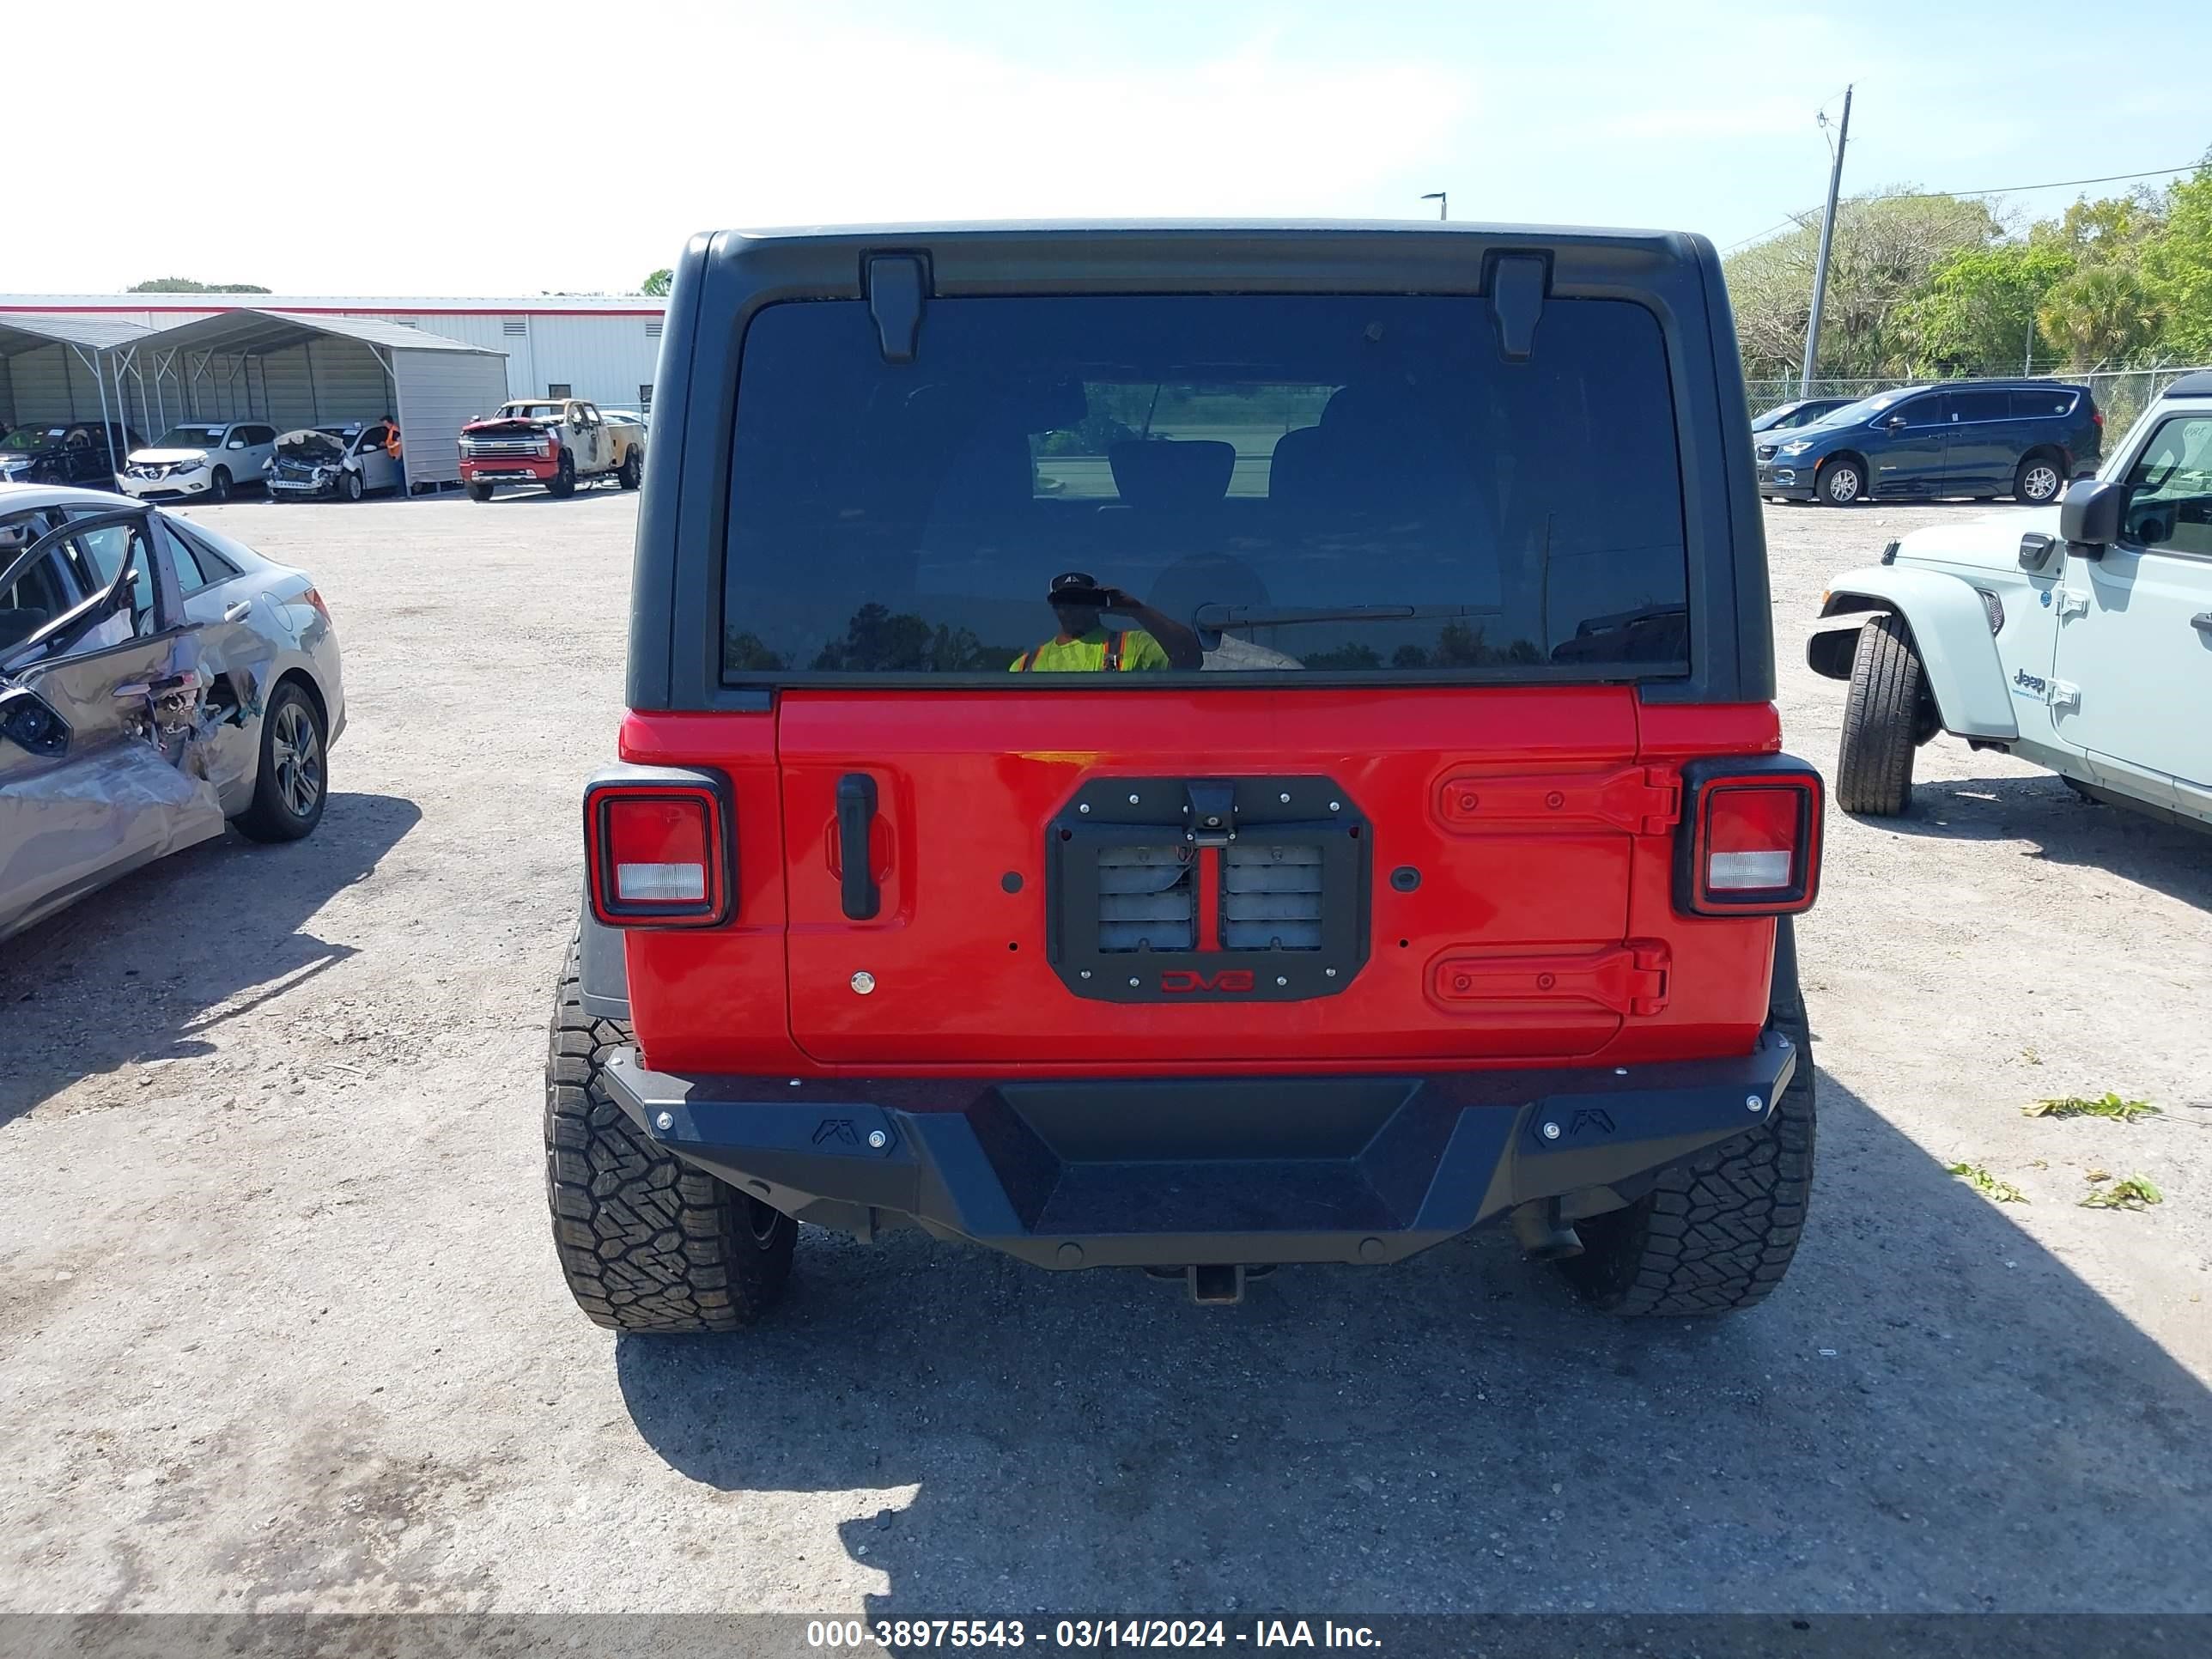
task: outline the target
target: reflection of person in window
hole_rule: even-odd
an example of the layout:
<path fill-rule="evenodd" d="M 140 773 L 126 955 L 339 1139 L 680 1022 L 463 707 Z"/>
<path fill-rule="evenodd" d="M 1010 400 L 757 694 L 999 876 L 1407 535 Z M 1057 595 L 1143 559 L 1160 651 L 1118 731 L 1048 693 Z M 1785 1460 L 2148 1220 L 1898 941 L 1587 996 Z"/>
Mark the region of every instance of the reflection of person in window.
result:
<path fill-rule="evenodd" d="M 1102 586 L 1086 573 L 1071 572 L 1053 578 L 1047 598 L 1060 626 L 1056 636 L 1032 648 L 1009 665 L 1012 672 L 1127 672 L 1199 668 L 1202 665 L 1203 648 L 1192 629 L 1116 588 Z M 1109 612 L 1133 617 L 1144 627 L 1126 630 L 1108 630 L 1102 619 Z"/>

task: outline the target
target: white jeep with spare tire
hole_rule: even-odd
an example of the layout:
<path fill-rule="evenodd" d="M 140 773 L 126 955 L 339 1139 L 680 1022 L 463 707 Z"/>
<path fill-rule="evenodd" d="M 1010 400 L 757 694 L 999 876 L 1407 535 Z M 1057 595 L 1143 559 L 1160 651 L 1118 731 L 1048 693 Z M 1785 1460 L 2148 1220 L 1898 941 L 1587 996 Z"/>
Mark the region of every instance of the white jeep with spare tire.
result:
<path fill-rule="evenodd" d="M 2212 827 L 2212 372 L 2178 380 L 2143 415 L 2094 478 L 2075 481 L 2060 505 L 1924 528 L 1885 548 L 1880 562 L 1833 577 L 1807 648 L 1809 666 L 1850 685 L 1834 793 L 1845 811 L 1888 817 L 1908 810 L 1916 748 L 1942 731 L 2053 769 L 2087 796 Z"/>

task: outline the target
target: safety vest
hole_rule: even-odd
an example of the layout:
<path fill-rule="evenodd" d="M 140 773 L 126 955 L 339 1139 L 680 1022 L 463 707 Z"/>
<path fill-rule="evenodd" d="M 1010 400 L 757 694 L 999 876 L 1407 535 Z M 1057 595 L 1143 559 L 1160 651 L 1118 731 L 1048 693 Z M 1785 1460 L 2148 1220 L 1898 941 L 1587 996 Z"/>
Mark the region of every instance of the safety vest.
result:
<path fill-rule="evenodd" d="M 1102 666 L 1105 672 L 1121 672 L 1124 666 L 1123 645 L 1125 635 L 1121 631 L 1109 632 L 1106 636 Z M 1026 652 L 1018 665 L 1017 672 L 1030 672 L 1044 647 L 1041 645 Z"/>

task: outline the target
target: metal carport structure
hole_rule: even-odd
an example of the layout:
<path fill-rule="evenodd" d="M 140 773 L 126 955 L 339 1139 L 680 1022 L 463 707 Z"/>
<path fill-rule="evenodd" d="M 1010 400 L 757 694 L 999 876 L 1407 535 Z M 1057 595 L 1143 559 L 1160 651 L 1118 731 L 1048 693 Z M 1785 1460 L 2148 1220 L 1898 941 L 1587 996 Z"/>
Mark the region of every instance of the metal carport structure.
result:
<path fill-rule="evenodd" d="M 122 319 L 40 315 L 18 313 L 0 318 L 0 426 L 51 420 L 70 422 L 100 419 L 104 430 L 129 419 L 124 392 L 125 376 L 138 380 L 135 348 L 153 332 L 141 325 Z M 123 457 L 113 453 L 112 434 L 108 432 L 111 471 L 120 472 Z M 142 429 L 148 422 L 143 380 L 137 384 Z M 82 382 L 90 380 L 94 397 L 87 397 Z"/>
<path fill-rule="evenodd" d="M 459 482 L 458 438 L 462 424 L 495 408 L 507 396 L 507 354 L 380 319 L 236 308 L 148 332 L 135 345 L 139 372 L 166 419 L 258 419 L 285 428 L 393 416 L 401 427 L 409 484 Z"/>

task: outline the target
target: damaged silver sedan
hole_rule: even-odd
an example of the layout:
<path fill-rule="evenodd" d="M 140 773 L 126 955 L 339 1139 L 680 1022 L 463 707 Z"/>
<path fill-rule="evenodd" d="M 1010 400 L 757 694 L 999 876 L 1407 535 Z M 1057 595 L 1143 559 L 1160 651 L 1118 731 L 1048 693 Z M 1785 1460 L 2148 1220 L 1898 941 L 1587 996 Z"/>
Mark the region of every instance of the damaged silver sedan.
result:
<path fill-rule="evenodd" d="M 272 562 L 213 530 L 115 495 L 69 488 L 0 484 L 0 939 L 131 869 L 222 833 L 228 822 L 255 840 L 283 842 L 310 834 L 325 811 L 328 750 L 345 725 L 338 645 L 327 609 L 306 573 Z"/>

